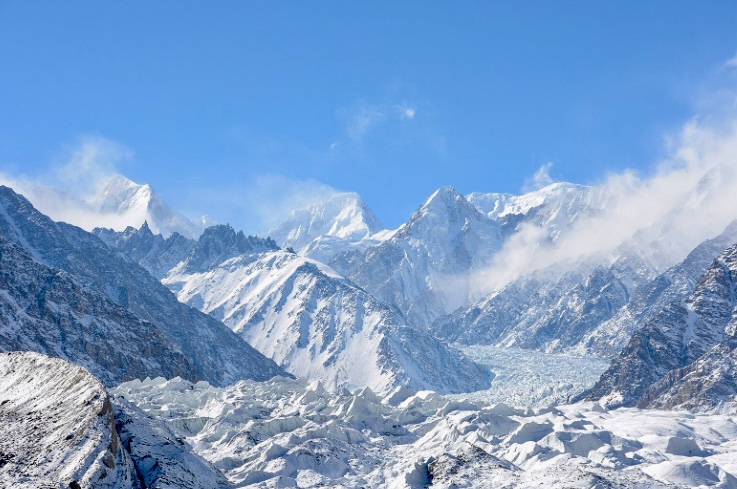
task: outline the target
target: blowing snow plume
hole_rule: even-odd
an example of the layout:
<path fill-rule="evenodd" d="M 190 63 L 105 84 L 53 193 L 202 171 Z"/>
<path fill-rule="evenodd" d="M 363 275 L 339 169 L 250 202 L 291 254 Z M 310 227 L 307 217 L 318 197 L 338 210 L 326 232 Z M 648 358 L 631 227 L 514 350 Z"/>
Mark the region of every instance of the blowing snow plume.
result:
<path fill-rule="evenodd" d="M 0 174 L 0 184 L 10 187 L 30 200 L 36 208 L 56 221 L 71 223 L 89 231 L 96 227 L 111 228 L 121 232 L 128 226 L 139 227 L 147 220 L 152 231 L 167 236 L 175 231 L 189 238 L 196 238 L 206 226 L 214 223 L 207 216 L 195 221 L 172 211 L 149 185 L 140 185 L 120 175 L 117 167 L 131 157 L 132 151 L 120 144 L 101 137 L 84 137 L 66 156 L 63 163 L 54 165 L 41 175 L 9 174 Z"/>
<path fill-rule="evenodd" d="M 545 269 L 553 265 L 574 264 L 578 259 L 596 252 L 612 251 L 630 239 L 650 255 L 654 266 L 661 270 L 679 261 L 699 243 L 720 233 L 729 223 L 737 218 L 737 117 L 718 127 L 694 121 L 689 122 L 669 144 L 669 156 L 659 163 L 652 175 L 643 176 L 631 170 L 611 175 L 594 190 L 604 193 L 607 204 L 602 212 L 594 212 L 573 222 L 568 229 L 554 240 L 549 239 L 548 229 L 526 222 L 509 238 L 488 267 L 473 277 L 476 294 L 483 295 L 499 290 L 512 281 L 531 272 Z"/>

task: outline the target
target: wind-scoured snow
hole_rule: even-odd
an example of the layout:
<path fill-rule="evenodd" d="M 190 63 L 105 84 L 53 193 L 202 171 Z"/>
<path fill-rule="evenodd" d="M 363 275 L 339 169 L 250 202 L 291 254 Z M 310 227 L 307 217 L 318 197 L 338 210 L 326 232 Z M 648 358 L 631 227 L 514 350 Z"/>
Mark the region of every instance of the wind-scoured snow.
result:
<path fill-rule="evenodd" d="M 243 381 L 223 389 L 175 380 L 133 381 L 119 386 L 113 392 L 160 420 L 192 446 L 195 453 L 212 463 L 233 483 L 243 487 L 273 488 L 280 487 L 406 488 L 623 487 L 641 488 L 664 487 L 708 487 L 733 488 L 737 482 L 737 426 L 735 416 L 632 409 L 606 410 L 593 402 L 540 410 L 519 410 L 501 404 L 491 405 L 452 400 L 427 391 L 408 396 L 397 391 L 383 398 L 366 389 L 350 394 L 329 394 L 319 383 L 276 378 L 268 382 Z"/>

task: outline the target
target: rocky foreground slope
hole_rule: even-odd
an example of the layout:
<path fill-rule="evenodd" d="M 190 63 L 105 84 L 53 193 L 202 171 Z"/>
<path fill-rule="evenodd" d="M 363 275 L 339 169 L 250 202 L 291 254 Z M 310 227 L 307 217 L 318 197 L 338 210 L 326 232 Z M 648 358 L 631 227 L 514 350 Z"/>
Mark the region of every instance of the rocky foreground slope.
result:
<path fill-rule="evenodd" d="M 0 353 L 0 486 L 9 488 L 136 489 L 152 488 L 169 489 L 217 489 L 226 485 L 226 479 L 212 466 L 193 453 L 187 445 L 167 427 L 124 401 L 112 398 L 97 379 L 84 369 L 62 360 L 28 352 Z"/>

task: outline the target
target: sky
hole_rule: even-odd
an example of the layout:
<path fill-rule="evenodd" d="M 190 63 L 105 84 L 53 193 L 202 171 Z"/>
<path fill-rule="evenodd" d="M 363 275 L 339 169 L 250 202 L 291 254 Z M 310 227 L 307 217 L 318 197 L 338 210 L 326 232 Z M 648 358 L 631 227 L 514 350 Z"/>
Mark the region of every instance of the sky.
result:
<path fill-rule="evenodd" d="M 151 184 L 172 207 L 192 216 L 204 214 L 254 233 L 274 225 L 290 209 L 336 190 L 358 192 L 387 227 L 397 227 L 438 187 L 450 184 L 462 192 L 523 192 L 547 180 L 595 184 L 627 170 L 652 175 L 669 149 L 668 141 L 690 122 L 732 117 L 736 111 L 731 96 L 737 88 L 737 3 L 683 1 L 565 2 L 345 2 L 26 2 L 0 1 L 0 172 L 63 185 L 81 195 L 92 191 L 90 178 L 64 179 L 59 170 L 80 147 L 97 140 L 104 149 L 96 168 L 113 169 L 138 182 Z"/>

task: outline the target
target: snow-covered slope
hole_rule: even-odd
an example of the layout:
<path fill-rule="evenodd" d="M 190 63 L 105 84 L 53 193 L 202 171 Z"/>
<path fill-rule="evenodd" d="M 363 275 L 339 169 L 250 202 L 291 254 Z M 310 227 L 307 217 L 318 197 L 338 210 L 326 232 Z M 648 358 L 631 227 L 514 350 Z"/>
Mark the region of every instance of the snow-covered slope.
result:
<path fill-rule="evenodd" d="M 437 316 L 448 313 L 468 302 L 470 291 L 470 273 L 485 265 L 501 244 L 500 225 L 485 216 L 452 187 L 443 187 L 431 195 L 409 220 L 379 245 L 340 254 L 330 262 L 331 266 L 382 301 L 398 308 L 417 329 L 425 330 Z"/>
<path fill-rule="evenodd" d="M 648 267 L 623 267 L 617 262 L 608 266 L 598 264 L 602 259 L 598 256 L 576 266 L 565 265 L 563 272 L 547 270 L 523 277 L 512 282 L 499 292 L 486 297 L 468 307 L 459 309 L 450 315 L 438 318 L 433 325 L 433 330 L 439 337 L 448 341 L 466 344 L 482 344 L 536 349 L 544 351 L 567 351 L 581 344 L 587 334 L 611 317 L 629 301 L 631 283 L 641 283 L 650 276 L 640 277 L 634 272 Z"/>
<path fill-rule="evenodd" d="M 230 481 L 240 486 L 259 488 L 288 487 L 313 488 L 317 487 L 414 489 L 427 488 L 560 488 L 591 487 L 672 488 L 705 487 L 731 488 L 737 486 L 737 426 L 733 417 L 630 409 L 608 411 L 593 403 L 533 411 L 517 410 L 504 405 L 489 406 L 450 400 L 427 391 L 408 397 L 378 397 L 369 390 L 331 396 L 317 383 L 279 379 L 260 383 L 244 381 L 223 389 L 164 380 L 157 382 L 128 382 L 114 391 L 150 414 L 165 420 L 172 430 L 193 445 L 195 452 L 223 471 Z"/>
<path fill-rule="evenodd" d="M 72 365 L 65 361 L 33 353 L 0 353 L 0 486 L 10 488 L 104 488 L 119 489 L 140 487 L 132 460 L 123 448 L 117 435 L 111 402 L 101 383 L 82 368 Z"/>
<path fill-rule="evenodd" d="M 324 265 L 292 253 L 277 250 L 239 255 L 205 269 L 191 263 L 194 253 L 169 273 L 162 281 L 177 293 L 180 300 L 200 309 L 221 320 L 260 351 L 296 375 L 311 379 L 318 379 L 330 387 L 368 387 L 384 393 L 397 385 L 413 390 L 432 389 L 442 392 L 460 392 L 488 387 L 488 374 L 455 350 L 447 347 L 433 337 L 407 327 L 403 317 Z"/>
<path fill-rule="evenodd" d="M 701 365 L 689 366 L 722 342 L 735 336 L 737 332 L 737 285 L 737 245 L 733 245 L 720 254 L 695 286 L 693 294 L 685 300 L 677 300 L 667 305 L 644 326 L 634 334 L 629 342 L 589 394 L 588 399 L 602 399 L 609 405 L 648 405 L 659 402 L 657 397 L 671 385 L 661 385 L 652 390 L 648 389 L 674 370 L 690 367 L 677 374 L 673 374 L 667 384 L 671 384 L 689 372 L 701 372 L 702 378 L 696 378 L 696 383 L 706 382 L 710 375 L 719 375 L 721 360 L 713 353 L 701 359 Z M 693 405 L 701 402 L 696 396 L 701 390 L 691 392 Z M 729 355 L 729 348 L 722 347 L 714 352 Z M 737 376 L 733 363 L 728 376 Z M 719 362 L 710 365 L 703 363 L 710 358 Z M 671 401 L 663 401 L 666 405 L 672 405 Z"/>
<path fill-rule="evenodd" d="M 0 235 L 23 248 L 35 259 L 48 267 L 60 269 L 70 274 L 76 282 L 97 290 L 113 302 L 129 310 L 137 317 L 148 322 L 190 362 L 196 375 L 193 380 L 204 379 L 219 386 L 243 378 L 266 379 L 283 372 L 270 360 L 264 357 L 221 323 L 210 317 L 177 301 L 176 297 L 145 270 L 118 252 L 113 251 L 95 236 L 71 225 L 54 222 L 39 212 L 25 199 L 6 187 L 0 187 Z"/>
<path fill-rule="evenodd" d="M 43 488 L 126 489 L 218 489 L 226 486 L 227 481 L 219 471 L 193 453 L 188 445 L 162 422 L 150 417 L 124 400 L 112 398 L 97 379 L 82 368 L 61 360 L 30 352 L 0 353 L 0 487 Z"/>

